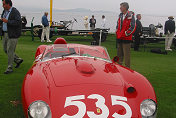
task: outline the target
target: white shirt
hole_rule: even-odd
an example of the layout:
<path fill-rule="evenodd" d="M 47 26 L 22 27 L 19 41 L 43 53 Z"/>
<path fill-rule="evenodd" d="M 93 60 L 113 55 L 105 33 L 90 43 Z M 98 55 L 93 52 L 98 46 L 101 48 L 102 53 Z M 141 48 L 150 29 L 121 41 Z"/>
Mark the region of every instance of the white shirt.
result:
<path fill-rule="evenodd" d="M 124 20 L 127 14 L 128 13 L 124 14 L 123 15 L 123 20 Z"/>
<path fill-rule="evenodd" d="M 88 20 L 85 20 L 84 18 L 84 25 L 88 25 Z"/>
<path fill-rule="evenodd" d="M 104 19 L 106 18 L 102 19 L 102 28 L 104 28 L 105 30 L 106 26 L 106 19 Z"/>

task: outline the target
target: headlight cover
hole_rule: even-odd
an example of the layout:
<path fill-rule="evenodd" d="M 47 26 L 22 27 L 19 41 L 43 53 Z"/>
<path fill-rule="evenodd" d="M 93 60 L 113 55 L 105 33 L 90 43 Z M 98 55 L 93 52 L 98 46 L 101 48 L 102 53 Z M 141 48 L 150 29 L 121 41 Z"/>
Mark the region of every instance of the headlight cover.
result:
<path fill-rule="evenodd" d="M 28 114 L 30 118 L 48 118 L 50 116 L 51 112 L 48 104 L 43 101 L 37 101 L 33 102 L 29 107 L 28 110 Z"/>
<path fill-rule="evenodd" d="M 140 108 L 141 115 L 144 117 L 150 117 L 154 115 L 155 115 L 157 109 L 157 105 L 156 104 L 153 100 L 149 99 L 145 100 L 141 103 Z"/>

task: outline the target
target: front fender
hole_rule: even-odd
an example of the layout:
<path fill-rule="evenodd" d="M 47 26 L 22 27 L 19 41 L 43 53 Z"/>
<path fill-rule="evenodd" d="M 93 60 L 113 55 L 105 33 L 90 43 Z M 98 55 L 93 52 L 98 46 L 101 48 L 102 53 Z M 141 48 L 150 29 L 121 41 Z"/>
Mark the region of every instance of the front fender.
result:
<path fill-rule="evenodd" d="M 44 52 L 47 46 L 48 45 L 40 45 L 37 49 L 35 56 L 35 59 L 41 54 Z"/>
<path fill-rule="evenodd" d="M 28 108 L 32 102 L 40 100 L 45 102 L 50 105 L 49 96 L 50 91 L 49 89 L 49 85 L 47 80 L 43 72 L 41 72 L 45 70 L 41 69 L 40 69 L 35 65 L 27 74 L 24 80 L 22 90 L 22 96 L 23 106 L 25 113 L 26 117 L 27 115 Z"/>

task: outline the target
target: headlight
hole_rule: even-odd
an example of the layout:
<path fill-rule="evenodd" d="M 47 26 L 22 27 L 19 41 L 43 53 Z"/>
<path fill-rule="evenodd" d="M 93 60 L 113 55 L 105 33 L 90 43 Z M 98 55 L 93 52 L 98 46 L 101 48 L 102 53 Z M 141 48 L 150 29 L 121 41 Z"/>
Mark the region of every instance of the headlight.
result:
<path fill-rule="evenodd" d="M 141 115 L 144 117 L 150 117 L 154 115 L 155 115 L 157 109 L 157 105 L 156 104 L 153 100 L 147 99 L 148 100 L 144 100 L 141 104 L 140 107 Z"/>
<path fill-rule="evenodd" d="M 28 114 L 30 118 L 49 118 L 51 116 L 51 112 L 48 104 L 42 101 L 37 101 L 33 102 L 29 107 L 28 110 Z"/>

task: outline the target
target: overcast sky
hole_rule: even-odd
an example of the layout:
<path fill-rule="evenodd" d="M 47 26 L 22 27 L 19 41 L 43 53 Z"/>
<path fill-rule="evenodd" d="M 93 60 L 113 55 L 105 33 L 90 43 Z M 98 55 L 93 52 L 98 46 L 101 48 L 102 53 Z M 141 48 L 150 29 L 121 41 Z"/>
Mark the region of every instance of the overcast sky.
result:
<path fill-rule="evenodd" d="M 129 2 L 130 6 L 130 10 L 132 10 L 136 13 L 148 14 L 159 15 L 171 15 L 176 16 L 176 0 L 125 0 L 127 2 Z M 80 8 L 84 8 L 93 10 L 97 10 L 112 11 L 119 12 L 119 4 L 125 1 L 123 0 L 53 0 L 54 4 L 54 8 L 59 9 L 67 9 Z M 18 8 L 18 7 L 21 8 L 49 8 L 50 0 L 13 0 L 14 6 Z"/>

